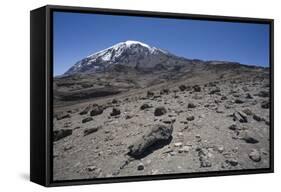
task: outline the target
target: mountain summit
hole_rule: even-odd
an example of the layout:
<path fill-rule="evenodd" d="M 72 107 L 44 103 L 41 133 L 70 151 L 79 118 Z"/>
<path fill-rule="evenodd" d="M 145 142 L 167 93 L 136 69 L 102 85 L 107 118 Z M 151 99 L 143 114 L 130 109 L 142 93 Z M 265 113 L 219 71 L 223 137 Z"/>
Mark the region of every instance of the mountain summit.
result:
<path fill-rule="evenodd" d="M 90 55 L 74 64 L 70 69 L 65 72 L 65 75 L 71 75 L 77 73 L 103 72 L 110 69 L 116 65 L 121 65 L 138 69 L 144 69 L 153 68 L 157 67 L 166 68 L 188 61 L 188 60 L 181 57 L 176 56 L 168 52 L 158 48 L 150 46 L 144 43 L 137 41 L 133 41 L 129 40 L 127 41 L 118 43 L 108 48 L 95 53 Z"/>

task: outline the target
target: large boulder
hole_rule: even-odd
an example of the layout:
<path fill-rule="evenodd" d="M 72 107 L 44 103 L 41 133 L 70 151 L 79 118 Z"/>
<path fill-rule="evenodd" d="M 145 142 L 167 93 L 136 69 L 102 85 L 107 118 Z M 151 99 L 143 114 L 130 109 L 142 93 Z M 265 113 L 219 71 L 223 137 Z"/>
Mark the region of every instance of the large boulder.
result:
<path fill-rule="evenodd" d="M 173 125 L 174 124 L 166 125 L 161 124 L 157 124 L 155 125 L 151 125 L 149 130 L 144 133 L 140 138 L 136 140 L 133 144 L 128 147 L 129 150 L 128 155 L 137 159 L 139 159 L 149 154 L 155 150 L 160 148 L 170 143 L 172 139 Z"/>

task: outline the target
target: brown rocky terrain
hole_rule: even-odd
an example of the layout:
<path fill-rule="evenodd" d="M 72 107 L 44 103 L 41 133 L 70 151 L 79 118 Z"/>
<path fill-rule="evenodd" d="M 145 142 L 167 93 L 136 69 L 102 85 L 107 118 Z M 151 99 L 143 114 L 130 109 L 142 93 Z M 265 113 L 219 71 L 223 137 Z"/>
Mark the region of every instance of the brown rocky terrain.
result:
<path fill-rule="evenodd" d="M 200 172 L 268 168 L 270 151 L 269 150 L 269 73 L 268 68 L 251 67 L 233 63 L 221 64 L 203 64 L 199 61 L 191 61 L 190 66 L 166 70 L 159 69 L 148 71 L 135 70 L 121 65 L 102 73 L 78 74 L 54 78 L 53 159 L 53 172 L 54 180 L 67 180 L 112 177 Z"/>

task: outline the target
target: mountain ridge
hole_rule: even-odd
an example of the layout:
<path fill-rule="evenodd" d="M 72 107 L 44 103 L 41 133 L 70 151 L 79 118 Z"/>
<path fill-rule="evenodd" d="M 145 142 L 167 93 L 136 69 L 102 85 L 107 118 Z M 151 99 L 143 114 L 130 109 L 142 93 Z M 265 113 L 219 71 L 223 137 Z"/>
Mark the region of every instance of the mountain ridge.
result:
<path fill-rule="evenodd" d="M 110 47 L 94 53 L 82 59 L 77 62 L 63 74 L 65 75 L 70 75 L 75 73 L 98 72 L 104 71 L 109 68 L 116 64 L 119 64 L 135 68 L 152 68 L 161 63 L 170 66 L 174 65 L 179 62 L 181 63 L 191 61 L 183 57 L 177 56 L 165 50 L 151 46 L 139 41 L 128 40 L 123 42 L 118 43 Z M 178 62 L 175 61 L 178 60 Z"/>

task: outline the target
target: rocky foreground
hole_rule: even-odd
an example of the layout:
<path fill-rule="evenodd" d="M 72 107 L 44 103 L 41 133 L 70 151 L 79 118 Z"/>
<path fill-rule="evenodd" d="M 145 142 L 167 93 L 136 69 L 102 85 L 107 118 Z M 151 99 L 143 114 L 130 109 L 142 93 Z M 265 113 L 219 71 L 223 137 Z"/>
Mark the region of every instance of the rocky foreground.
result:
<path fill-rule="evenodd" d="M 133 89 L 123 93 L 97 99 L 81 101 L 77 104 L 61 105 L 55 107 L 54 120 L 53 149 L 54 180 L 67 180 L 126 176 L 200 172 L 268 168 L 270 151 L 269 150 L 269 80 L 268 72 L 259 70 L 229 76 L 215 76 L 210 79 L 204 76 L 200 76 L 200 80 L 183 78 L 177 81 L 170 81 L 146 88 Z"/>

